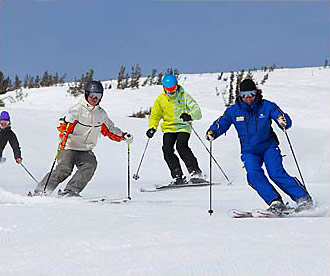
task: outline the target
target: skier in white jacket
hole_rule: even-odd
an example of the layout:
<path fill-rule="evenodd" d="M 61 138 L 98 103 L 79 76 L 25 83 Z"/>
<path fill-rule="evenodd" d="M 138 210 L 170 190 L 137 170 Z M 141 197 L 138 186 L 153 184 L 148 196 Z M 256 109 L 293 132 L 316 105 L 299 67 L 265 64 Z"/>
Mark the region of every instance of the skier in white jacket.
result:
<path fill-rule="evenodd" d="M 97 81 L 91 81 L 85 85 L 85 96 L 74 106 L 67 111 L 63 118 L 60 119 L 60 125 L 58 129 L 60 132 L 60 137 L 57 160 L 57 164 L 54 170 L 49 172 L 36 187 L 33 195 L 39 195 L 43 193 L 49 194 L 53 192 L 60 183 L 70 176 L 75 166 L 77 167 L 77 170 L 71 179 L 67 184 L 62 196 L 79 196 L 80 192 L 84 189 L 93 176 L 97 166 L 97 160 L 92 150 L 96 145 L 100 134 L 106 136 L 110 139 L 118 142 L 125 141 L 132 144 L 133 139 L 132 135 L 117 128 L 107 115 L 107 113 L 99 105 L 102 98 L 104 89 L 101 83 Z"/>

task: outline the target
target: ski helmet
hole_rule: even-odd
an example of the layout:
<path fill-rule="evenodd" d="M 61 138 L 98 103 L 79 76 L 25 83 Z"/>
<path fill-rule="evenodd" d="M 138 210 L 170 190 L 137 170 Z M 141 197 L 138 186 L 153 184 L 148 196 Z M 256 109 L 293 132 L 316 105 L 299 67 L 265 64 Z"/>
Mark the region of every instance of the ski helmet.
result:
<path fill-rule="evenodd" d="M 246 91 L 253 91 L 257 89 L 256 86 L 256 85 L 253 80 L 249 79 L 244 79 L 240 84 L 240 90 L 241 92 Z"/>
<path fill-rule="evenodd" d="M 174 75 L 170 74 L 166 74 L 163 78 L 162 81 L 162 85 L 166 88 L 171 88 L 177 86 L 178 82 L 176 77 Z"/>
<path fill-rule="evenodd" d="M 104 89 L 102 83 L 98 81 L 90 81 L 92 82 L 88 82 L 85 87 L 85 95 L 86 101 L 88 97 L 97 98 L 98 98 L 100 101 L 103 95 Z"/>
<path fill-rule="evenodd" d="M 0 120 L 3 120 L 10 121 L 10 116 L 8 112 L 6 111 L 2 111 L 0 115 Z"/>

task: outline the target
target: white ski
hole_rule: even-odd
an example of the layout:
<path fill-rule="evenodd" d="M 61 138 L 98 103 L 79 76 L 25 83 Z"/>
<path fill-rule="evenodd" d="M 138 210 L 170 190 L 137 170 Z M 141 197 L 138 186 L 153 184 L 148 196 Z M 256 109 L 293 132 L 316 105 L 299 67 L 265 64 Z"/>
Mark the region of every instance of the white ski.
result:
<path fill-rule="evenodd" d="M 142 188 L 141 187 L 140 192 L 155 192 L 162 191 L 175 190 L 184 188 L 188 188 L 201 187 L 210 186 L 210 183 L 209 182 L 199 183 L 189 183 L 188 181 L 188 183 L 177 185 L 170 184 L 166 185 L 155 185 L 155 188 L 153 189 L 148 189 Z M 219 185 L 222 183 L 212 183 L 211 185 Z"/>

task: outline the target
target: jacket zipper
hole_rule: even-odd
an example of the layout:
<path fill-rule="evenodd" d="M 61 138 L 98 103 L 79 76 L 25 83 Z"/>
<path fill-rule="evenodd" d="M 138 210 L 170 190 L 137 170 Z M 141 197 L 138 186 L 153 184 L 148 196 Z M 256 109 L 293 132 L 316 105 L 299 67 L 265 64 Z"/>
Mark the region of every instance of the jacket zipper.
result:
<path fill-rule="evenodd" d="M 249 131 L 248 126 L 249 117 L 247 117 L 245 121 L 246 125 L 247 133 L 247 135 L 249 135 Z"/>
<path fill-rule="evenodd" d="M 255 120 L 256 132 L 258 132 L 258 118 L 259 117 L 255 116 Z"/>
<path fill-rule="evenodd" d="M 94 127 L 94 112 L 93 114 L 94 109 L 93 107 L 93 110 L 91 112 L 91 128 L 90 128 L 86 137 L 85 143 L 87 144 L 87 141 L 89 137 L 93 127 Z"/>

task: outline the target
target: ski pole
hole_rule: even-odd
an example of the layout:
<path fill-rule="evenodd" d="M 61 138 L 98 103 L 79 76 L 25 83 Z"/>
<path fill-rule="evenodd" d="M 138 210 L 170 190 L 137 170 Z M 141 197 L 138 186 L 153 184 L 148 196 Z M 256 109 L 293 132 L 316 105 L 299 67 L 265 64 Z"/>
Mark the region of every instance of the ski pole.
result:
<path fill-rule="evenodd" d="M 57 150 L 57 151 L 54 162 L 53 163 L 50 171 L 48 175 L 47 180 L 44 187 L 43 192 L 44 193 L 46 193 L 46 188 L 48 184 L 50 177 L 54 169 L 54 167 L 56 163 L 58 156 L 59 150 Z"/>
<path fill-rule="evenodd" d="M 141 158 L 137 171 L 134 175 L 133 173 L 133 178 L 134 180 L 138 180 L 139 179 L 139 175 L 138 175 L 143 159 L 147 148 L 150 140 L 150 138 L 148 138 L 146 145 L 144 149 L 144 151 Z"/>
<path fill-rule="evenodd" d="M 195 130 L 191 124 L 192 129 L 198 138 L 201 142 L 204 147 L 210 155 L 210 156 L 216 164 L 226 179 L 228 183 L 228 185 L 231 185 L 232 183 L 232 181 L 230 181 L 225 173 L 219 164 L 210 151 L 204 143 L 198 134 Z"/>
<path fill-rule="evenodd" d="M 212 141 L 210 141 L 210 158 L 209 163 L 210 169 L 209 176 L 210 174 L 210 179 L 209 196 L 209 208 L 208 212 L 210 216 L 213 214 L 212 203 Z"/>
<path fill-rule="evenodd" d="M 127 174 L 128 174 L 127 183 L 128 187 L 127 185 L 127 196 L 129 200 L 131 200 L 130 191 L 131 193 L 130 189 L 131 191 L 130 178 L 130 143 L 127 143 L 128 147 L 128 159 L 127 163 L 128 161 Z"/>
<path fill-rule="evenodd" d="M 36 179 L 29 171 L 23 164 L 22 161 L 20 164 L 23 168 L 30 176 L 38 185 L 38 181 Z"/>
<path fill-rule="evenodd" d="M 306 190 L 306 186 L 301 172 L 299 166 L 294 152 L 293 149 L 292 145 L 290 141 L 289 137 L 285 128 L 283 128 L 285 134 L 289 145 L 293 156 L 297 167 L 299 173 L 304 187 Z"/>
<path fill-rule="evenodd" d="M 44 193 L 46 193 L 46 188 L 48 184 L 50 177 L 54 169 L 54 167 L 58 158 L 58 153 L 59 155 L 60 150 L 64 149 L 64 148 L 68 135 L 67 131 L 68 131 L 70 124 L 71 123 L 67 123 L 66 129 L 61 138 L 58 145 L 57 151 L 55 157 L 55 159 L 53 163 L 50 171 L 48 175 L 47 180 L 44 187 L 43 192 Z"/>

